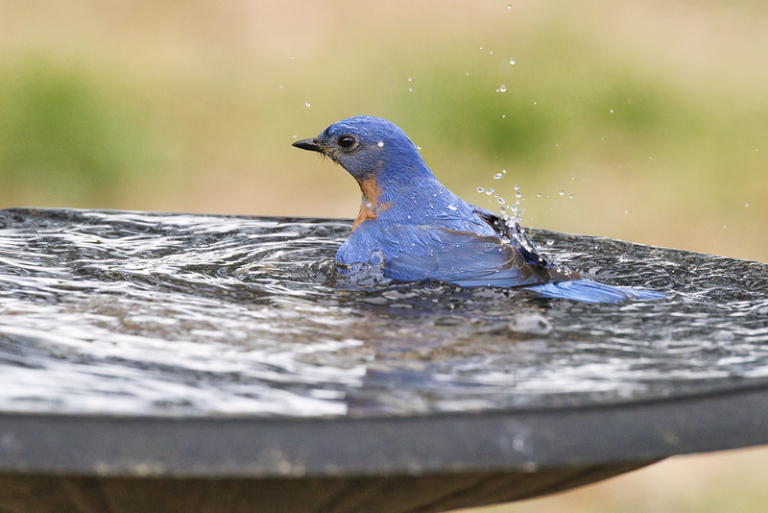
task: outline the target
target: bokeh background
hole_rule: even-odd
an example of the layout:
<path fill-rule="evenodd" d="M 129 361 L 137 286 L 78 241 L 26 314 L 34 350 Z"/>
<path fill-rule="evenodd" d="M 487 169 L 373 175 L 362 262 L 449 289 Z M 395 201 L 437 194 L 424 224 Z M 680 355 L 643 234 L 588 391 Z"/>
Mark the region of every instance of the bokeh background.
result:
<path fill-rule="evenodd" d="M 607 2 L 598 0 L 428 1 L 375 1 L 295 2 L 189 0 L 185 2 L 74 0 L 63 2 L 29 0 L 0 2 L 0 208 L 19 206 L 96 208 L 353 218 L 360 202 L 356 185 L 338 166 L 289 146 L 293 139 L 314 136 L 330 123 L 358 113 L 385 116 L 405 129 L 441 180 L 466 200 L 498 211 L 494 198 L 477 192 L 477 187 L 492 188 L 509 202 L 515 201 L 515 184 L 519 185 L 523 225 L 595 235 L 768 262 L 768 3 L 760 0 Z M 551 498 L 489 509 L 487 513 L 699 511 L 763 512 L 768 501 L 767 450 L 751 450 L 678 458 L 603 484 Z"/>

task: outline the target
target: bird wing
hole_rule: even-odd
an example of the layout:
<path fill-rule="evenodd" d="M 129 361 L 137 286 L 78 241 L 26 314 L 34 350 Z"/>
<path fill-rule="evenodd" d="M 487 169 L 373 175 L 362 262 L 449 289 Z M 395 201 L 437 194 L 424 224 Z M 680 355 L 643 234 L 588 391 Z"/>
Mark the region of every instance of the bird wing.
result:
<path fill-rule="evenodd" d="M 437 280 L 468 287 L 483 286 L 510 287 L 544 283 L 552 280 L 554 272 L 546 266 L 529 258 L 528 252 L 512 242 L 503 241 L 495 234 L 487 235 L 466 231 L 430 226 L 394 225 L 382 229 L 378 240 L 384 259 L 384 272 L 387 277 L 401 281 Z"/>
<path fill-rule="evenodd" d="M 509 218 L 505 218 L 479 207 L 475 207 L 474 214 L 478 216 L 481 220 L 490 225 L 503 240 L 507 240 L 514 244 L 524 258 L 526 262 L 550 269 L 552 264 L 536 251 L 534 244 L 526 234 L 517 221 Z"/>

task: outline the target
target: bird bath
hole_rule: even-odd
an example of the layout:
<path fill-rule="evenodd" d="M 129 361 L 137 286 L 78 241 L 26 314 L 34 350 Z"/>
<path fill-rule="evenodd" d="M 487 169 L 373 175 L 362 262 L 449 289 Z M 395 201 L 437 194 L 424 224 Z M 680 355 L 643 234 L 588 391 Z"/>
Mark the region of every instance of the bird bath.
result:
<path fill-rule="evenodd" d="M 530 233 L 543 252 L 599 281 L 665 291 L 667 300 L 609 305 L 542 299 L 522 290 L 466 289 L 434 284 L 356 289 L 334 273 L 333 254 L 349 231 L 350 221 L 61 210 L 0 210 L 0 509 L 7 511 L 156 511 L 427 512 L 529 498 L 593 482 L 675 455 L 768 443 L 768 264 L 536 230 Z"/>

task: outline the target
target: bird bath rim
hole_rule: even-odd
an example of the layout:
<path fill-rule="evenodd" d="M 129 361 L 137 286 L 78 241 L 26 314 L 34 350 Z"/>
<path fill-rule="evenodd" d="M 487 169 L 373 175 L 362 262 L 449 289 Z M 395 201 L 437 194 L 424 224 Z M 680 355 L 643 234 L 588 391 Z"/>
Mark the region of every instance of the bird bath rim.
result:
<path fill-rule="evenodd" d="M 108 476 L 242 477 L 291 477 L 394 474 L 419 475 L 432 472 L 515 470 L 533 472 L 549 468 L 653 461 L 680 454 L 721 450 L 768 443 L 768 408 L 764 408 L 768 382 L 716 391 L 609 405 L 569 406 L 558 408 L 401 416 L 306 418 L 222 416 L 218 417 L 178 417 L 0 413 L 0 473 L 60 473 Z"/>

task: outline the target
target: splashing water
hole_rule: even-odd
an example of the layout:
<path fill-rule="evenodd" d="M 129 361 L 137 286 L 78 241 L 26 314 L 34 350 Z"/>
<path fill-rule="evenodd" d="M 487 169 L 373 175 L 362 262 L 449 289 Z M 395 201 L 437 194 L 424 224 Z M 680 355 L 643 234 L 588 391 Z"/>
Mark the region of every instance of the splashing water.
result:
<path fill-rule="evenodd" d="M 464 289 L 442 284 L 399 284 L 379 282 L 367 290 L 346 282 L 334 272 L 333 255 L 351 228 L 348 221 L 57 210 L 0 210 L 0 407 L 4 411 L 170 415 L 259 415 L 263 416 L 396 415 L 425 412 L 544 407 L 566 404 L 599 404 L 699 392 L 768 380 L 768 267 L 764 264 L 630 244 L 618 241 L 538 231 L 527 232 L 556 261 L 603 282 L 666 291 L 668 301 L 599 305 L 540 299 L 525 291 L 484 288 Z"/>

